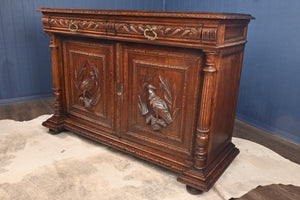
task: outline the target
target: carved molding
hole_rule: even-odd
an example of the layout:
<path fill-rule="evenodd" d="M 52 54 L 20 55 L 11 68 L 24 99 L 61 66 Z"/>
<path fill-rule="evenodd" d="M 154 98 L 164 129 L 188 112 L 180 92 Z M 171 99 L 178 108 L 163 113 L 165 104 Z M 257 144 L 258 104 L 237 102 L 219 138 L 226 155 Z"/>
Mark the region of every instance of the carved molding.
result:
<path fill-rule="evenodd" d="M 174 94 L 175 90 L 175 84 L 171 85 L 167 77 L 165 78 L 162 77 L 161 74 L 158 75 L 159 79 L 159 89 L 160 97 L 156 92 L 158 88 L 151 84 L 155 74 L 150 74 L 141 78 L 140 91 L 142 91 L 138 95 L 138 107 L 140 112 L 145 118 L 145 123 L 151 126 L 151 129 L 155 131 L 159 131 L 171 124 L 174 120 L 179 112 L 179 108 L 176 107 L 176 100 L 177 96 Z"/>
<path fill-rule="evenodd" d="M 97 66 L 89 60 L 85 61 L 79 60 L 79 61 L 76 66 L 75 71 L 74 84 L 76 88 L 79 95 L 78 94 L 78 99 L 81 104 L 86 108 L 90 108 L 95 106 L 96 105 L 97 105 L 100 100 L 101 96 L 101 86 L 100 88 L 101 78 L 102 78 L 99 73 Z"/>

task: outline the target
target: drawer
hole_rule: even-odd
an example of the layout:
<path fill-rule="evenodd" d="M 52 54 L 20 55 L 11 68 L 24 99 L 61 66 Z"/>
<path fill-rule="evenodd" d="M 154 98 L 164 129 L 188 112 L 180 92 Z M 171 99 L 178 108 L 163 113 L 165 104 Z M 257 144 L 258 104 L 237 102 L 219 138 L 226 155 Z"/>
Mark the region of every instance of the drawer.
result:
<path fill-rule="evenodd" d="M 131 40 L 137 39 L 138 40 L 147 40 L 164 41 L 186 43 L 191 43 L 216 44 L 217 40 L 218 25 L 214 24 L 190 23 L 177 23 L 157 22 L 120 20 L 100 18 L 91 18 L 69 17 L 65 16 L 63 17 L 53 16 L 51 17 L 43 18 L 42 21 L 45 27 L 50 29 L 54 32 L 63 32 L 69 34 L 88 34 L 93 37 L 110 36 L 113 40 L 115 37 L 120 38 L 125 38 Z"/>
<path fill-rule="evenodd" d="M 202 28 L 202 24 L 181 24 L 181 25 L 169 23 L 157 23 L 130 21 L 121 21 L 115 23 L 115 35 L 122 36 L 134 38 L 143 38 L 151 40 L 166 40 L 170 41 L 174 40 L 189 41 L 199 42 L 201 37 Z"/>
<path fill-rule="evenodd" d="M 107 31 L 107 20 L 103 19 L 92 19 L 72 18 L 65 18 L 57 17 L 53 18 L 49 17 L 47 22 L 45 23 L 48 24 L 49 28 L 57 30 L 73 32 L 74 33 L 78 32 L 79 33 L 94 33 L 106 35 Z"/>

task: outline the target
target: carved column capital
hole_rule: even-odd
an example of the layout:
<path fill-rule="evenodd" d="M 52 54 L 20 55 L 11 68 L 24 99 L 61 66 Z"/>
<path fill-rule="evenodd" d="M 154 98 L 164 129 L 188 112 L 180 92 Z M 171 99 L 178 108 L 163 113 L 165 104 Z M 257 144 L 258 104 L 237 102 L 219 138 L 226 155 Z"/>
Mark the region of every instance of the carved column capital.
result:
<path fill-rule="evenodd" d="M 50 43 L 49 47 L 52 49 L 54 49 L 58 48 L 58 46 L 55 42 L 55 36 L 53 35 L 50 36 L 51 40 L 50 38 Z"/>
<path fill-rule="evenodd" d="M 205 65 L 203 69 L 204 72 L 212 72 L 210 73 L 216 72 L 216 58 L 218 54 L 216 51 L 213 51 L 203 50 L 205 57 Z"/>

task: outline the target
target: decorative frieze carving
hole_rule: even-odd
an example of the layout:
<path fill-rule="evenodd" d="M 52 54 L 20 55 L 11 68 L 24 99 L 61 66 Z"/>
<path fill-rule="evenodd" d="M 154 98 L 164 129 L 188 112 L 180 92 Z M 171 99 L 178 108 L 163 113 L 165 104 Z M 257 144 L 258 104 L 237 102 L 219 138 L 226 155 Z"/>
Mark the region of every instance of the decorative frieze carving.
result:
<path fill-rule="evenodd" d="M 216 41 L 217 37 L 217 25 L 212 25 L 203 27 L 203 24 L 194 25 L 180 26 L 176 26 L 160 24 L 155 24 L 133 23 L 119 23 L 109 22 L 105 20 L 101 21 L 90 20 L 86 20 L 74 19 L 74 20 L 62 18 L 54 19 L 56 18 L 50 18 L 47 23 L 52 27 L 64 28 L 68 28 L 71 23 L 75 23 L 78 27 L 78 30 L 94 30 L 104 32 L 108 31 L 110 35 L 112 34 L 126 34 L 143 36 L 146 29 L 153 29 L 159 38 L 161 37 L 169 39 L 172 38 L 177 38 L 208 41 Z"/>
<path fill-rule="evenodd" d="M 64 28 L 68 28 L 69 26 L 72 22 L 76 24 L 78 26 L 78 30 L 82 30 L 81 29 L 85 30 L 94 29 L 104 31 L 106 31 L 107 27 L 107 25 L 106 21 L 101 21 L 83 20 L 73 20 L 61 18 L 59 19 L 54 19 L 50 18 L 48 24 L 52 27 Z"/>
<path fill-rule="evenodd" d="M 198 39 L 199 41 L 201 34 L 201 30 L 202 28 L 200 24 L 199 27 L 195 27 L 185 26 L 187 27 L 180 26 L 182 27 L 167 25 L 154 25 L 136 24 L 130 23 L 132 24 L 123 23 L 121 24 L 117 24 L 115 25 L 116 33 L 134 34 L 143 35 L 146 28 L 147 29 L 152 29 L 157 33 L 158 37 L 175 37 L 193 39 Z"/>

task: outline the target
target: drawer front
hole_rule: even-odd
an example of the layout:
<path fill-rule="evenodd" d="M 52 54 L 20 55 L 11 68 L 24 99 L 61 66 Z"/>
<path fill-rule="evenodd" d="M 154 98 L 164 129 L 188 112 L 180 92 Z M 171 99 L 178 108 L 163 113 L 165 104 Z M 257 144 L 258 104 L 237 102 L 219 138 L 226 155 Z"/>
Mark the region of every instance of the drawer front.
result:
<path fill-rule="evenodd" d="M 57 17 L 53 18 L 48 18 L 48 26 L 52 29 L 67 31 L 74 33 L 78 32 L 79 33 L 94 33 L 106 35 L 107 25 L 106 20 L 104 19 L 93 19 L 71 18 L 73 17 L 66 18 L 60 17 Z"/>
<path fill-rule="evenodd" d="M 162 47 L 129 44 L 122 46 L 121 51 L 123 53 L 122 60 L 124 72 L 124 100 L 122 105 L 121 128 L 121 137 L 171 154 L 180 155 L 184 158 L 190 158 L 192 150 L 193 136 L 195 131 L 196 117 L 199 95 L 200 73 L 202 58 L 201 52 L 196 50 L 186 49 L 181 49 Z"/>
<path fill-rule="evenodd" d="M 69 34 L 88 34 L 93 37 L 99 37 L 108 36 L 113 39 L 115 38 L 119 39 L 120 37 L 126 40 L 149 40 L 173 42 L 199 44 L 217 44 L 217 39 L 218 25 L 214 24 L 190 23 L 172 23 L 162 22 L 140 21 L 132 21 L 98 18 L 97 19 L 89 18 L 61 17 L 54 16 L 42 19 L 45 28 L 49 28 L 54 32 L 58 31 Z"/>
<path fill-rule="evenodd" d="M 167 23 L 159 24 L 161 23 L 142 22 L 122 21 L 124 22 L 115 22 L 115 29 L 116 35 L 121 36 L 131 37 L 138 38 L 143 38 L 151 40 L 176 40 L 180 39 L 180 41 L 190 41 L 199 42 L 201 37 L 202 25 L 200 24 L 186 24 L 182 25 Z"/>
<path fill-rule="evenodd" d="M 96 41 L 74 40 L 64 40 L 63 43 L 64 77 L 66 94 L 67 110 L 68 115 L 76 117 L 92 123 L 98 128 L 110 133 L 114 133 L 114 115 L 115 111 L 114 98 L 114 75 L 113 44 Z"/>

